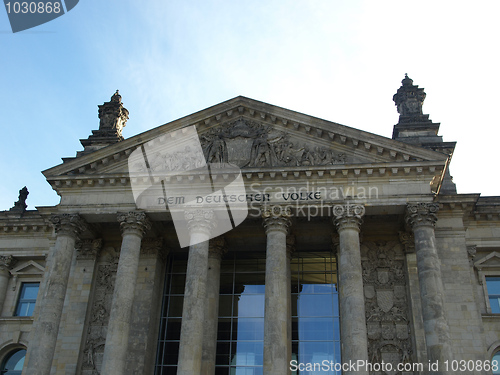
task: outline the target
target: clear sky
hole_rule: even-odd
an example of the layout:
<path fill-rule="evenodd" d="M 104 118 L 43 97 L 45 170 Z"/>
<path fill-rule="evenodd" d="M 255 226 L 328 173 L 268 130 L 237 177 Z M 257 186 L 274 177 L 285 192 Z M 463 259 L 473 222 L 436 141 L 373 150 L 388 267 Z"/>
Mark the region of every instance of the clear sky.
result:
<path fill-rule="evenodd" d="M 441 122 L 440 134 L 447 141 L 458 141 L 450 168 L 459 193 L 481 193 L 485 195 L 500 195 L 498 171 L 499 106 L 500 100 L 499 77 L 500 1 L 417 1 L 256 0 L 248 1 L 82 0 L 68 13 L 42 26 L 12 34 L 5 9 L 0 9 L 0 210 L 9 209 L 18 198 L 18 190 L 26 185 L 29 189 L 28 208 L 57 204 L 60 200 L 40 172 L 61 163 L 61 157 L 73 157 L 82 147 L 79 141 L 98 128 L 97 105 L 103 104 L 118 88 L 130 116 L 123 134 L 126 138 L 237 96 L 241 95 L 388 137 L 399 117 L 392 99 L 406 73 L 428 94 L 423 109 L 434 122 Z"/>

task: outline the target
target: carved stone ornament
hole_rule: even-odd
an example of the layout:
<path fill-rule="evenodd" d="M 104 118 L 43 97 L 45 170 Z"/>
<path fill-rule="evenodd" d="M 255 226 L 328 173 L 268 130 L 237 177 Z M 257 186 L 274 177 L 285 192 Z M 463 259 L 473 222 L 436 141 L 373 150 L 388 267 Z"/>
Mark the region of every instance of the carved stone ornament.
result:
<path fill-rule="evenodd" d="M 217 259 L 221 259 L 224 254 L 228 251 L 226 244 L 225 238 L 222 236 L 221 236 L 214 238 L 210 239 L 209 244 L 209 257 Z"/>
<path fill-rule="evenodd" d="M 212 163 L 226 163 L 230 162 L 240 167 L 298 166 L 326 165 L 345 164 L 346 157 L 345 153 L 338 153 L 331 149 L 323 147 L 314 147 L 304 144 L 294 143 L 290 141 L 288 133 L 263 124 L 245 119 L 238 120 L 215 127 L 200 136 L 204 154 L 207 162 Z"/>
<path fill-rule="evenodd" d="M 365 209 L 363 205 L 357 204 L 347 204 L 345 205 L 336 205 L 333 207 L 334 223 L 338 231 L 345 229 L 354 229 L 359 232 L 361 226 L 363 221 L 362 218 L 365 213 Z"/>
<path fill-rule="evenodd" d="M 118 221 L 120 224 L 120 228 L 123 234 L 130 233 L 132 232 L 142 237 L 145 232 L 151 228 L 151 223 L 144 212 L 134 211 L 123 213 L 118 213 L 117 216 Z"/>
<path fill-rule="evenodd" d="M 266 232 L 278 230 L 283 232 L 288 233 L 291 226 L 291 221 L 290 219 L 292 215 L 290 208 L 286 206 L 275 205 L 273 206 L 267 206 L 263 208 L 262 212 L 263 224 L 265 228 Z"/>
<path fill-rule="evenodd" d="M 102 247 L 103 241 L 102 239 L 86 239 L 84 240 L 77 241 L 75 246 L 77 253 L 77 259 L 83 260 L 84 259 L 88 259 L 92 260 L 96 260 Z"/>
<path fill-rule="evenodd" d="M 84 348 L 83 349 L 83 359 L 81 365 L 81 375 L 99 375 L 102 363 L 106 339 L 106 334 L 110 313 L 117 269 L 117 263 L 115 257 L 111 257 L 112 263 L 100 263 L 96 270 L 95 290 L 93 296 L 92 305 L 88 319 Z M 111 249 L 104 249 L 103 252 L 109 251 Z"/>
<path fill-rule="evenodd" d="M 11 267 L 15 266 L 16 260 L 12 255 L 8 255 L 6 256 L 0 256 L 0 271 L 9 271 Z"/>
<path fill-rule="evenodd" d="M 477 249 L 477 245 L 470 245 L 466 247 L 468 248 L 467 249 L 468 255 L 471 260 L 475 260 L 474 259 L 476 255 Z"/>
<path fill-rule="evenodd" d="M 217 225 L 216 216 L 213 210 L 209 209 L 191 209 L 184 212 L 184 216 L 190 233 L 199 232 L 204 232 L 210 235 L 212 231 Z"/>
<path fill-rule="evenodd" d="M 82 232 L 90 230 L 87 224 L 78 214 L 59 214 L 51 216 L 50 220 L 55 229 L 57 235 L 67 235 L 77 238 Z"/>
<path fill-rule="evenodd" d="M 411 232 L 400 231 L 398 234 L 399 234 L 399 238 L 404 247 L 405 253 L 414 253 L 415 251 L 415 242 L 413 233 Z"/>
<path fill-rule="evenodd" d="M 405 219 L 407 223 L 410 228 L 414 229 L 420 226 L 430 226 L 434 227 L 437 221 L 437 213 L 439 209 L 439 205 L 436 203 L 408 203 L 406 209 L 406 214 Z"/>
<path fill-rule="evenodd" d="M 126 124 L 129 114 L 128 110 L 124 108 L 118 90 L 117 90 L 111 98 L 110 102 L 106 102 L 102 105 L 99 105 L 99 112 L 98 112 L 100 123 L 98 134 L 100 136 L 108 136 L 122 138 L 122 131 Z"/>
<path fill-rule="evenodd" d="M 402 85 L 393 97 L 395 104 L 400 115 L 400 122 L 420 122 L 427 119 L 423 115 L 423 103 L 426 97 L 426 95 L 423 88 L 419 88 L 417 85 L 413 85 L 413 80 L 408 77 L 406 74 L 405 77 L 402 81 Z"/>
<path fill-rule="evenodd" d="M 369 359 L 372 363 L 388 362 L 395 363 L 404 363 L 411 362 L 413 353 L 410 335 L 409 315 L 406 288 L 406 279 L 404 275 L 404 261 L 403 246 L 395 241 L 383 242 L 366 242 L 361 245 L 363 279 L 367 327 Z"/>

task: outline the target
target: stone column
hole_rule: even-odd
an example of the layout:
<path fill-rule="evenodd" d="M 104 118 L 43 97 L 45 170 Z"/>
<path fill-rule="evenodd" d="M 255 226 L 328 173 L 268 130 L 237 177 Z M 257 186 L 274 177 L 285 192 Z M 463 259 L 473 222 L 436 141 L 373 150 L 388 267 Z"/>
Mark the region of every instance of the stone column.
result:
<path fill-rule="evenodd" d="M 15 259 L 10 255 L 6 256 L 0 256 L 0 317 L 1 315 L 7 291 L 9 279 L 10 279 L 10 270 L 11 266 L 15 263 Z"/>
<path fill-rule="evenodd" d="M 440 261 L 437 252 L 434 227 L 437 220 L 438 204 L 434 203 L 409 203 L 407 206 L 406 221 L 414 233 L 416 256 L 424 325 L 428 356 L 431 362 L 439 361 L 439 370 L 434 374 L 452 374 L 444 370 L 444 361 L 453 359 L 450 341 L 450 332 L 444 311 L 444 290 L 441 276 Z"/>
<path fill-rule="evenodd" d="M 56 240 L 47 271 L 44 290 L 38 299 L 38 312 L 32 330 L 28 347 L 27 362 L 23 373 L 31 375 L 46 375 L 50 373 L 63 307 L 76 240 L 79 234 L 86 229 L 86 225 L 78 214 L 62 214 L 53 216 L 51 220 L 55 228 Z"/>
<path fill-rule="evenodd" d="M 291 215 L 290 209 L 278 206 L 264 209 L 262 214 L 267 237 L 266 265 L 265 282 L 265 309 L 264 332 L 264 362 L 263 371 L 264 375 L 285 375 L 290 373 L 290 366 L 288 361 L 290 340 L 288 330 L 290 317 L 289 312 L 290 273 L 287 269 L 289 262 L 287 258 L 287 234 L 291 225 L 290 219 Z"/>
<path fill-rule="evenodd" d="M 118 219 L 122 233 L 122 241 L 111 308 L 107 332 L 101 373 L 108 375 L 122 375 L 126 373 L 126 364 L 132 308 L 137 278 L 139 259 L 142 239 L 143 235 L 152 225 L 144 212 L 137 212 L 133 211 L 131 212 L 118 214 Z"/>
<path fill-rule="evenodd" d="M 190 233 L 191 243 L 189 250 L 184 297 L 180 342 L 177 375 L 201 375 L 203 342 L 204 326 L 206 306 L 208 266 L 209 239 L 212 228 L 216 225 L 214 211 L 207 209 L 197 209 L 184 212 Z"/>
<path fill-rule="evenodd" d="M 368 346 L 363 285 L 359 234 L 365 209 L 362 205 L 347 204 L 334 206 L 334 220 L 339 236 L 339 257 L 338 261 L 339 283 L 339 296 L 341 331 L 342 359 L 343 363 L 362 361 L 368 361 Z M 344 374 L 369 375 L 367 369 L 361 367 L 358 371 L 345 371 Z"/>
<path fill-rule="evenodd" d="M 207 284 L 207 295 L 203 339 L 202 362 L 202 369 L 201 374 L 207 375 L 211 375 L 215 374 L 216 349 L 219 308 L 220 271 L 221 261 L 221 257 L 227 250 L 223 237 L 218 237 L 209 241 L 208 267 Z"/>
<path fill-rule="evenodd" d="M 286 240 L 287 252 L 287 265 L 286 263 L 287 271 L 287 314 L 288 318 L 287 331 L 288 342 L 287 340 L 288 351 L 287 362 L 289 368 L 292 358 L 292 297 L 291 299 L 292 291 L 292 287 L 291 282 L 292 278 L 291 267 L 291 262 L 292 254 L 295 250 L 295 235 L 289 235 Z"/>

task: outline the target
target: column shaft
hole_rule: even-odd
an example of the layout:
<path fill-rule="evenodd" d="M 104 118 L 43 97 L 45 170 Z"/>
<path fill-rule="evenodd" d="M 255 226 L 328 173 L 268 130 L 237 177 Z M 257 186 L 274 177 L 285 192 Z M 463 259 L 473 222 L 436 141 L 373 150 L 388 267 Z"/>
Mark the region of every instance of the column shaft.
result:
<path fill-rule="evenodd" d="M 210 240 L 209 248 L 208 266 L 207 283 L 205 320 L 203 338 L 202 361 L 202 369 L 201 374 L 207 375 L 211 375 L 215 374 L 216 349 L 217 341 L 217 335 L 219 308 L 220 271 L 221 263 L 221 257 L 224 251 L 224 242 L 222 237 Z"/>
<path fill-rule="evenodd" d="M 177 375 L 197 375 L 201 374 L 203 347 L 203 340 L 207 290 L 208 260 L 210 231 L 215 222 L 215 215 L 209 210 L 197 210 L 186 212 L 190 234 L 191 244 L 189 250 L 184 296 L 180 342 Z"/>
<path fill-rule="evenodd" d="M 203 326 L 205 316 L 206 300 L 206 291 L 208 260 L 208 239 L 204 242 L 199 243 L 190 246 L 188 259 L 184 297 L 178 365 L 178 375 L 194 375 L 200 374 L 202 357 L 203 335 Z"/>
<path fill-rule="evenodd" d="M 364 213 L 364 207 L 357 205 L 336 206 L 335 221 L 339 235 L 339 262 L 338 266 L 339 278 L 339 298 L 341 325 L 342 362 L 347 363 L 360 361 L 368 361 L 368 347 L 363 286 L 359 234 L 361 222 L 361 217 Z M 359 368 L 359 371 L 345 371 L 344 374 L 368 375 L 368 371 L 364 368 Z"/>
<path fill-rule="evenodd" d="M 268 375 L 284 375 L 290 373 L 289 354 L 289 336 L 288 327 L 291 316 L 289 316 L 289 279 L 290 273 L 287 269 L 289 262 L 287 258 L 287 233 L 290 226 L 290 212 L 275 206 L 280 212 L 264 211 L 264 224 L 266 228 L 267 240 L 265 286 L 265 309 L 264 332 L 264 363 L 263 374 Z"/>
<path fill-rule="evenodd" d="M 408 204 L 406 220 L 414 232 L 418 274 L 422 304 L 422 311 L 428 356 L 431 362 L 439 361 L 439 370 L 434 374 L 448 374 L 444 367 L 444 361 L 453 359 L 450 340 L 450 332 L 444 311 L 444 289 L 441 275 L 440 262 L 437 251 L 434 229 L 437 218 L 438 205 L 433 203 L 420 203 L 418 204 Z"/>
<path fill-rule="evenodd" d="M 106 340 L 101 373 L 109 375 L 122 375 L 126 373 L 126 364 L 132 309 L 136 285 L 141 244 L 143 234 L 150 226 L 145 214 L 141 212 L 131 212 L 126 214 L 119 214 L 118 218 L 121 223 L 122 235 L 122 242 L 110 315 L 107 331 Z"/>
<path fill-rule="evenodd" d="M 48 375 L 51 369 L 64 302 L 75 244 L 78 233 L 83 229 L 84 224 L 78 215 L 63 214 L 52 217 L 52 221 L 55 226 L 57 236 L 55 246 L 49 262 L 49 268 L 46 273 L 45 287 L 38 301 L 38 311 L 30 338 L 28 350 L 28 361 L 25 367 L 25 374 L 34 375 Z"/>

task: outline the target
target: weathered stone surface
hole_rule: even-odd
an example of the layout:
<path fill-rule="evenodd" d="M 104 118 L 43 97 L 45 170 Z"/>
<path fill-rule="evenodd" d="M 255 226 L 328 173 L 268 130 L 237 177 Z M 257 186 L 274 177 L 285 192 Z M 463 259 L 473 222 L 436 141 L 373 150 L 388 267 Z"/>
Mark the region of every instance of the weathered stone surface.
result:
<path fill-rule="evenodd" d="M 365 301 L 363 291 L 363 283 L 359 235 L 364 209 L 361 205 L 345 205 L 334 208 L 334 223 L 339 234 L 339 252 L 338 259 L 339 281 L 339 294 L 340 316 L 349 316 L 349 319 L 341 319 L 342 362 L 346 363 L 359 361 L 368 361 L 368 344 L 365 311 Z M 364 368 L 357 372 L 345 371 L 346 375 L 353 373 L 364 375 L 368 375 L 368 371 Z"/>
<path fill-rule="evenodd" d="M 275 206 L 275 210 L 264 210 L 263 215 L 267 238 L 265 288 L 264 348 L 264 375 L 284 375 L 289 373 L 289 348 L 291 344 L 288 323 L 291 318 L 289 305 L 290 293 L 289 264 L 287 250 L 287 236 L 291 223 L 289 218 L 292 214 L 285 208 Z"/>

